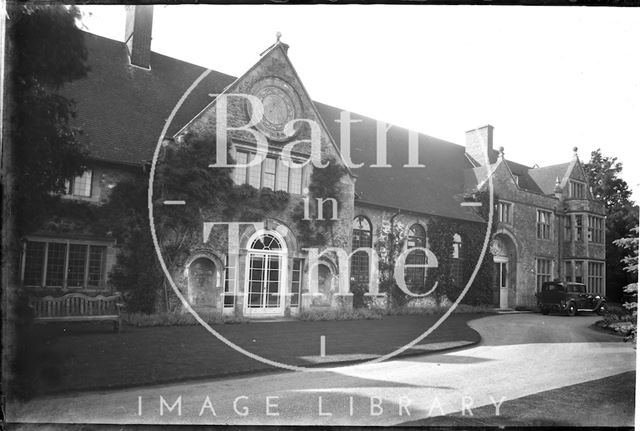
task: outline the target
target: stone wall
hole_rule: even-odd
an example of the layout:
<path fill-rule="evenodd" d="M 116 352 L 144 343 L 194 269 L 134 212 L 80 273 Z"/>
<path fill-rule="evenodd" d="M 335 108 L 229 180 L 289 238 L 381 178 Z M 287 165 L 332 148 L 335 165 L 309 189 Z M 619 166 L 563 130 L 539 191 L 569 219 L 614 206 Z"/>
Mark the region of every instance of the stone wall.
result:
<path fill-rule="evenodd" d="M 517 258 L 514 289 L 509 292 L 509 303 L 511 307 L 520 306 L 531 307 L 535 305 L 536 278 L 536 258 L 551 259 L 553 263 L 552 278 L 564 279 L 564 260 L 576 256 L 597 260 L 605 258 L 604 245 L 587 243 L 587 221 L 586 214 L 604 215 L 603 205 L 599 202 L 582 199 L 568 199 L 569 188 L 568 183 L 559 194 L 549 196 L 523 190 L 515 185 L 506 165 L 502 163 L 497 168 L 493 176 L 494 191 L 498 199 L 512 203 L 512 220 L 508 223 L 498 223 L 498 232 L 504 232 L 514 239 Z M 564 237 L 564 217 L 577 212 L 585 212 L 583 242 L 566 241 Z M 551 211 L 550 239 L 538 239 L 537 234 L 537 210 Z M 585 180 L 577 166 L 572 171 L 570 177 Z M 499 216 L 495 212 L 494 219 Z"/>

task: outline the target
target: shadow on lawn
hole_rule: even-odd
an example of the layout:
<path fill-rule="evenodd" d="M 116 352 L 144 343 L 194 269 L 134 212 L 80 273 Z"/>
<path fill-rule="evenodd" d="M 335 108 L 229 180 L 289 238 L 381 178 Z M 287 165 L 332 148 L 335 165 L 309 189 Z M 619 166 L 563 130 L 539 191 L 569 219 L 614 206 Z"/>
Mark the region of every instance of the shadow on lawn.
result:
<path fill-rule="evenodd" d="M 51 354 L 61 358 L 50 364 L 60 376 L 58 380 L 38 381 L 38 394 L 119 388 L 235 376 L 249 373 L 274 372 L 283 370 L 254 360 L 230 348 L 199 326 L 150 327 L 146 328 L 125 327 L 122 333 L 112 333 L 107 325 L 77 323 L 72 325 L 52 324 L 38 328 L 38 337 L 50 346 Z M 412 315 L 408 316 L 388 316 L 380 320 L 331 321 L 304 321 L 260 323 L 256 322 L 242 325 L 216 325 L 216 329 L 233 342 L 249 351 L 279 362 L 301 366 L 312 365 L 304 357 L 320 355 L 320 337 L 326 337 L 326 355 L 350 355 L 354 354 L 381 355 L 389 353 L 401 342 L 408 342 L 424 332 L 439 316 Z M 452 316 L 427 339 L 429 343 L 446 343 L 463 340 L 479 342 L 479 334 L 467 325 L 468 320 L 482 316 L 457 314 Z M 402 356 L 425 355 L 424 351 L 409 350 Z M 320 366 L 344 366 L 346 361 Z M 48 361 L 35 364 L 40 370 Z M 33 376 L 42 371 L 35 370 Z"/>
<path fill-rule="evenodd" d="M 633 425 L 635 413 L 635 370 L 604 378 L 542 392 L 504 402 L 500 408 L 500 416 L 496 416 L 494 406 L 490 405 L 472 409 L 474 416 L 464 416 L 459 412 L 441 416 L 403 423 L 402 426 L 452 426 L 469 427 L 480 426 L 493 427 L 516 426 L 569 426 L 628 427 Z"/>

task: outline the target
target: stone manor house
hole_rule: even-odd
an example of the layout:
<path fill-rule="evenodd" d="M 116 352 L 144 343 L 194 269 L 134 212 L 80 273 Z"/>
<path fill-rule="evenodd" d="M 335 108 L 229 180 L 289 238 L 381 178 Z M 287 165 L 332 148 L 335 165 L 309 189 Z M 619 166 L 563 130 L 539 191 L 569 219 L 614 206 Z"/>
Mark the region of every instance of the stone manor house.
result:
<path fill-rule="evenodd" d="M 345 165 L 339 146 L 345 142 L 340 125 L 350 120 L 350 158 L 360 168 L 351 167 L 339 182 L 342 188 L 332 242 L 350 252 L 360 247 L 374 247 L 384 225 L 404 226 L 402 250 L 418 247 L 429 248 L 435 220 L 450 220 L 471 225 L 483 232 L 487 225 L 476 208 L 467 204 L 477 192 L 488 189 L 488 175 L 492 176 L 496 199 L 491 247 L 493 305 L 501 308 L 534 307 L 536 289 L 542 282 L 554 279 L 583 282 L 593 291 L 605 294 L 604 205 L 593 199 L 576 148 L 566 147 L 567 162 L 551 166 L 529 166 L 506 160 L 504 148 L 494 149 L 492 125 L 467 132 L 464 146 L 392 126 L 383 132 L 387 149 L 386 161 L 378 158 L 377 147 L 381 134 L 378 121 L 353 113 L 345 119 L 342 109 L 312 101 L 287 55 L 288 46 L 279 40 L 260 55 L 258 62 L 239 78 L 212 71 L 190 92 L 164 135 L 167 146 L 178 146 L 186 133 L 215 136 L 216 96 L 223 93 L 251 94 L 262 101 L 266 112 L 256 128 L 268 138 L 268 154 L 262 163 L 232 171 L 234 184 L 286 192 L 298 202 L 308 195 L 312 166 L 297 170 L 282 162 L 282 149 L 288 142 L 308 136 L 309 128 L 294 129 L 295 138 L 284 132 L 284 124 L 293 119 L 307 119 L 319 124 L 322 156 Z M 153 6 L 128 7 L 125 43 L 85 34 L 91 70 L 86 78 L 69 84 L 62 93 L 77 102 L 77 124 L 90 151 L 90 166 L 82 176 L 70 179 L 66 198 L 102 205 L 116 183 L 130 177 L 148 182 L 149 168 L 159 136 L 177 101 L 206 69 L 150 51 Z M 192 253 L 180 268 L 179 286 L 190 304 L 253 317 L 294 314 L 307 307 L 352 306 L 351 286 L 355 283 L 368 285 L 368 297 L 385 303 L 386 297 L 371 277 L 372 256 L 361 250 L 351 256 L 347 266 L 325 255 L 315 269 L 309 269 L 308 258 L 289 213 L 266 216 L 261 230 L 251 225 L 240 227 L 238 256 L 228 256 L 215 238 Z M 54 234 L 44 229 L 25 237 L 21 263 L 22 286 L 35 292 L 82 292 L 90 295 L 113 292 L 108 274 L 117 261 L 118 245 L 113 238 L 99 238 L 71 232 Z M 463 253 L 470 240 L 460 232 L 450 234 L 450 252 L 436 257 L 439 262 L 447 261 L 452 282 L 461 288 L 476 259 Z M 424 284 L 431 269 L 428 255 L 419 250 L 408 254 L 404 277 L 409 288 Z M 229 151 L 237 162 L 248 162 L 256 154 L 256 141 L 250 133 L 229 134 Z M 229 122 L 235 125 L 246 125 L 251 116 L 245 99 L 229 99 Z M 299 146 L 291 153 L 294 159 L 302 161 L 309 157 L 309 148 Z M 317 271 L 317 287 L 307 283 L 309 270 Z M 408 160 L 418 161 L 424 168 L 404 167 Z"/>

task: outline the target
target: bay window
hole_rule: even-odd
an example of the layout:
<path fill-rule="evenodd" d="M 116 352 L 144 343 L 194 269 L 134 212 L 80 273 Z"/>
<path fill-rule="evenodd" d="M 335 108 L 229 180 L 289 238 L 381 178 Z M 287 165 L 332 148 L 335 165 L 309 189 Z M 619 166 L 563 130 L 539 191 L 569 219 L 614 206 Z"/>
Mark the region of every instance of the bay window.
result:
<path fill-rule="evenodd" d="M 604 295 L 604 262 L 588 262 L 588 268 L 587 287 L 590 292 L 598 293 Z"/>
<path fill-rule="evenodd" d="M 588 241 L 595 243 L 604 243 L 604 219 L 601 217 L 592 216 L 588 216 Z"/>
<path fill-rule="evenodd" d="M 586 197 L 586 184 L 581 182 L 574 181 L 570 181 L 570 197 L 576 199 L 585 199 Z"/>

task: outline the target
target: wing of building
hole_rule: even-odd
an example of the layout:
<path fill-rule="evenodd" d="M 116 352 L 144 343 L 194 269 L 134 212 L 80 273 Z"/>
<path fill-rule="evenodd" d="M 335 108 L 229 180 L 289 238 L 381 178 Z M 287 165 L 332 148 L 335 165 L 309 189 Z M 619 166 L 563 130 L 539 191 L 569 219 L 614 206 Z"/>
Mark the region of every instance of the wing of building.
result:
<path fill-rule="evenodd" d="M 255 65 L 239 78 L 211 70 L 199 81 L 174 113 L 175 104 L 207 69 L 150 51 L 152 7 L 140 6 L 128 10 L 126 43 L 85 34 L 91 71 L 86 78 L 70 84 L 61 91 L 76 102 L 77 114 L 75 121 L 90 152 L 89 170 L 70 181 L 66 199 L 103 205 L 116 185 L 127 178 L 147 181 L 157 142 L 176 147 L 194 135 L 215 141 L 217 110 L 223 95 L 250 95 L 264 104 L 264 114 L 252 132 L 229 132 L 228 151 L 236 161 L 249 162 L 260 150 L 254 133 L 265 135 L 269 146 L 261 163 L 231 171 L 235 185 L 287 193 L 293 203 L 278 213 L 265 215 L 262 227 L 246 225 L 239 229 L 240 252 L 230 255 L 226 245 L 214 239 L 191 248 L 176 272 L 184 275 L 176 285 L 192 305 L 255 317 L 296 313 L 305 308 L 353 307 L 355 291 L 363 305 L 382 305 L 390 300 L 383 272 L 377 273 L 373 255 L 360 247 L 373 248 L 384 260 L 389 232 L 398 231 L 398 253 L 405 253 L 404 281 L 410 291 L 425 292 L 437 280 L 442 284 L 434 294 L 454 296 L 463 290 L 478 260 L 490 277 L 472 285 L 468 298 L 503 308 L 534 307 L 536 289 L 542 282 L 557 279 L 587 283 L 590 290 L 604 294 L 604 206 L 593 199 L 576 150 L 566 149 L 567 163 L 544 167 L 532 167 L 506 160 L 504 149 L 494 150 L 492 125 L 469 131 L 464 146 L 394 126 L 339 108 L 312 101 L 287 55 L 288 46 L 279 40 L 259 56 Z M 40 295 L 78 291 L 91 295 L 112 292 L 108 274 L 117 261 L 118 245 L 112 237 L 99 237 L 52 223 L 26 237 L 22 259 L 22 284 Z M 346 261 L 335 252 L 324 254 L 314 266 L 291 208 L 309 198 L 313 167 L 297 169 L 284 163 L 284 148 L 294 139 L 309 139 L 316 132 L 322 157 L 344 166 L 344 176 L 337 179 L 342 191 L 331 214 L 336 216 L 328 243 L 321 246 L 320 251 L 334 246 L 345 251 Z M 249 98 L 228 97 L 229 124 L 240 128 L 251 120 L 253 106 Z M 489 212 L 483 199 L 492 186 L 495 200 L 488 258 L 480 259 Z M 298 144 L 290 157 L 301 162 L 311 157 L 312 147 Z M 307 121 L 297 123 L 290 134 L 284 126 L 293 118 Z M 328 64 L 318 57 L 319 67 Z"/>

